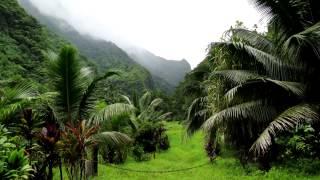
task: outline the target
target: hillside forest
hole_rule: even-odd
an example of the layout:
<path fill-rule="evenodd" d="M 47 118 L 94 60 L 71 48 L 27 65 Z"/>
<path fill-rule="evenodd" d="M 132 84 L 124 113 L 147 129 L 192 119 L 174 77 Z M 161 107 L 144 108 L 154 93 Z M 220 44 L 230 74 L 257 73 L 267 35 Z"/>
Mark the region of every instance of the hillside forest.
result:
<path fill-rule="evenodd" d="M 82 33 L 66 21 L 44 14 L 29 0 L 1 0 L 0 5 L 0 179 L 6 180 L 17 179 L 62 179 L 78 180 L 87 179 L 303 179 L 320 179 L 320 30 L 320 0 L 250 0 L 268 23 L 265 31 L 259 31 L 257 26 L 247 27 L 242 21 L 237 21 L 224 31 L 219 41 L 212 41 L 208 46 L 205 57 L 193 70 L 187 60 L 168 60 L 140 47 L 129 47 Z"/>

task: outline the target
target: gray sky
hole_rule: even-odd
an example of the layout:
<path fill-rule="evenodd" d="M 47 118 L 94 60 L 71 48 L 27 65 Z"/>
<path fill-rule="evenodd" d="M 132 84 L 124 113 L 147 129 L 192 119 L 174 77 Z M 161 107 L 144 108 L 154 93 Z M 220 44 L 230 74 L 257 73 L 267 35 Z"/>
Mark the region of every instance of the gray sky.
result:
<path fill-rule="evenodd" d="M 261 16 L 254 7 L 248 0 L 31 0 L 41 11 L 47 14 L 64 19 L 77 28 L 80 32 L 89 34 L 119 43 L 124 42 L 142 47 L 152 52 L 157 55 L 167 59 L 178 60 L 185 58 L 194 67 L 205 58 L 207 45 L 211 42 L 219 40 L 223 32 L 226 30 L 238 20 L 243 21 L 246 26 L 250 28 L 256 23 L 262 30 L 265 23 L 261 23 Z"/>

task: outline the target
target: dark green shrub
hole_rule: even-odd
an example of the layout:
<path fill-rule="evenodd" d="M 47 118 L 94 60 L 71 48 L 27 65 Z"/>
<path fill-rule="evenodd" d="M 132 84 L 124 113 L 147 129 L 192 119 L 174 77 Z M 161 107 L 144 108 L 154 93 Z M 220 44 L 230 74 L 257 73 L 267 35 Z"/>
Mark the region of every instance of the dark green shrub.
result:
<path fill-rule="evenodd" d="M 165 133 L 166 129 L 164 128 L 162 123 L 148 122 L 145 123 L 141 125 L 141 126 L 136 133 L 135 138 L 135 145 L 143 147 L 144 152 L 147 153 L 151 153 L 155 152 L 159 149 L 165 150 L 169 148 L 170 147 L 169 143 L 169 139 Z"/>
<path fill-rule="evenodd" d="M 120 164 L 125 162 L 127 158 L 127 151 L 128 151 L 127 147 L 119 148 L 117 148 L 109 147 L 106 146 L 101 148 L 100 153 L 101 154 L 104 161 L 108 163 Z"/>
<path fill-rule="evenodd" d="M 276 141 L 279 151 L 279 158 L 284 160 L 288 159 L 307 158 L 318 158 L 320 155 L 320 133 L 318 129 L 311 126 L 312 125 L 305 124 L 307 125 L 301 125 L 301 126 L 297 128 L 289 134 L 281 138 L 278 138 Z"/>
<path fill-rule="evenodd" d="M 169 137 L 166 135 L 160 139 L 159 145 L 159 149 L 164 150 L 165 150 L 169 149 L 170 145 Z"/>
<path fill-rule="evenodd" d="M 132 151 L 132 155 L 136 161 L 145 161 L 150 159 L 151 157 L 150 155 L 145 153 L 143 149 L 143 147 L 139 146 L 133 146 Z"/>

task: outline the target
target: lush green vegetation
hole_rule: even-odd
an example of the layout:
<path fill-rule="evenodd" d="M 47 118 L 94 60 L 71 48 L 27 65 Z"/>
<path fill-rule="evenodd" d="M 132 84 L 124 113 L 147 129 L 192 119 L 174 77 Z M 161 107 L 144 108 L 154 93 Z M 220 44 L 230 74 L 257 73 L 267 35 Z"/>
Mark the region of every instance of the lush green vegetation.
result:
<path fill-rule="evenodd" d="M 163 147 L 163 142 L 168 140 L 161 123 L 169 113 L 164 113 L 158 108 L 163 99 L 158 98 L 152 99 L 151 93 L 147 92 L 136 101 L 131 102 L 127 96 L 122 96 L 126 103 L 107 104 L 100 100 L 101 81 L 120 73 L 109 71 L 102 75 L 98 75 L 89 68 L 80 63 L 76 50 L 70 46 L 64 46 L 58 56 L 52 53 L 47 56 L 49 60 L 46 69 L 46 77 L 51 83 L 46 86 L 54 92 L 47 92 L 40 95 L 30 84 L 22 84 L 12 88 L 3 88 L 1 92 L 0 104 L 1 110 L 0 122 L 14 134 L 22 140 L 11 145 L 6 142 L 7 139 L 3 133 L 3 143 L 11 147 L 18 146 L 24 146 L 29 157 L 25 157 L 23 150 L 10 152 L 9 149 L 4 151 L 4 161 L 9 163 L 2 164 L 2 178 L 21 177 L 26 178 L 30 177 L 52 179 L 54 166 L 58 166 L 61 178 L 62 178 L 62 164 L 65 164 L 65 171 L 68 179 L 82 179 L 89 175 L 97 175 L 98 165 L 97 159 L 99 152 L 110 162 L 123 162 L 126 158 L 126 152 L 133 141 L 136 147 L 142 147 L 141 155 L 154 152 L 158 149 L 168 149 Z M 123 126 L 128 127 L 129 123 L 132 128 L 131 133 L 127 131 L 131 138 L 126 134 L 119 132 Z M 118 124 L 118 128 L 114 126 L 116 122 L 109 123 L 111 119 L 127 120 L 127 124 Z M 9 165 L 16 162 L 22 162 L 13 168 Z M 155 135 L 146 134 L 142 129 Z M 145 124 L 149 124 L 147 130 Z M 90 166 L 91 172 L 87 172 Z"/>
<path fill-rule="evenodd" d="M 208 155 L 219 153 L 221 144 L 232 146 L 238 153 L 238 157 L 243 165 L 254 162 L 258 162 L 261 169 L 270 170 L 271 162 L 278 161 L 284 156 L 290 154 L 294 156 L 305 153 L 305 149 L 314 158 L 318 158 L 310 144 L 316 144 L 318 140 L 303 141 L 308 136 L 317 137 L 320 131 L 319 126 L 319 114 L 318 73 L 320 68 L 319 63 L 319 13 L 318 4 L 313 1 L 272 1 L 256 0 L 255 3 L 257 7 L 265 16 L 270 18 L 267 33 L 259 33 L 255 30 L 251 30 L 243 26 L 240 22 L 225 33 L 221 42 L 213 42 L 210 46 L 207 58 L 208 63 L 201 64 L 199 68 L 194 71 L 193 76 L 203 88 L 192 90 L 198 93 L 188 109 L 187 126 L 188 135 L 192 135 L 197 130 L 202 129 L 207 132 L 207 147 Z M 290 140 L 289 144 L 280 143 L 283 136 L 289 136 Z M 294 131 L 297 127 L 306 132 L 310 131 L 313 133 L 298 134 Z"/>
<path fill-rule="evenodd" d="M 308 171 L 314 167 L 320 166 L 316 164 L 307 164 L 311 162 L 301 160 L 300 165 L 288 167 L 277 165 L 271 169 L 268 173 L 259 170 L 253 166 L 244 169 L 239 162 L 230 151 L 225 151 L 211 163 L 206 156 L 206 154 L 203 148 L 204 142 L 202 133 L 196 133 L 195 136 L 187 140 L 188 141 L 183 140 L 184 131 L 184 127 L 180 124 L 176 122 L 170 122 L 165 125 L 171 144 L 171 148 L 167 151 L 158 152 L 150 161 L 137 162 L 131 157 L 123 164 L 114 166 L 134 170 L 159 171 L 166 170 L 174 170 L 187 168 L 205 164 L 204 166 L 190 170 L 180 172 L 162 173 L 152 173 L 132 172 L 121 170 L 101 164 L 99 167 L 99 175 L 94 179 L 147 179 L 151 178 L 156 179 L 232 179 L 310 179 L 318 179 L 320 175 L 315 175 Z M 57 173 L 54 179 L 59 179 L 58 174 Z"/>
<path fill-rule="evenodd" d="M 87 179 L 90 175 L 98 178 L 131 179 L 153 178 L 162 179 L 188 179 L 203 178 L 226 179 L 319 179 L 320 156 L 320 97 L 319 93 L 320 51 L 320 5 L 318 1 L 304 0 L 254 0 L 257 7 L 269 20 L 268 31 L 261 33 L 246 27 L 240 22 L 225 32 L 220 41 L 211 43 L 209 47 L 207 57 L 189 74 L 176 90 L 174 96 L 170 97 L 154 89 L 150 73 L 134 63 L 129 63 L 130 58 L 118 48 L 105 42 L 98 42 L 89 38 L 86 45 L 81 42 L 75 43 L 86 57 L 79 55 L 76 48 L 44 28 L 13 1 L 6 0 L 0 3 L 0 56 L 1 60 L 0 75 L 0 179 Z M 185 172 L 156 173 L 138 172 L 125 172 L 118 168 L 131 169 L 141 171 L 178 170 L 200 165 Z M 127 63 L 115 65 L 117 58 L 124 58 Z M 111 59 L 109 64 L 100 64 L 104 58 Z M 92 43 L 98 52 L 84 46 Z M 104 52 L 105 46 L 112 46 L 108 53 Z M 111 67 L 119 68 L 125 71 L 106 69 Z"/>
<path fill-rule="evenodd" d="M 82 35 L 73 29 L 65 30 L 59 28 L 62 20 L 56 20 L 49 17 L 41 16 L 38 12 L 37 18 L 40 18 L 40 22 L 48 25 L 48 27 L 42 26 L 35 18 L 30 16 L 16 1 L 5 0 L 0 3 L 0 45 L 1 49 L 0 54 L 0 77 L 1 83 L 11 83 L 10 85 L 20 81 L 31 81 L 43 91 L 45 87 L 37 84 L 46 84 L 47 80 L 43 78 L 45 74 L 45 67 L 48 62 L 45 53 L 52 52 L 58 53 L 61 48 L 66 45 L 72 43 L 79 49 L 80 57 L 83 64 L 90 66 L 101 75 L 108 69 L 117 69 L 126 72 L 120 77 L 115 77 L 110 79 L 105 83 L 113 84 L 112 89 L 106 89 L 103 93 L 112 93 L 118 95 L 131 93 L 130 88 L 137 90 L 137 92 L 141 92 L 145 89 L 153 90 L 158 89 L 172 91 L 170 87 L 161 88 L 158 84 L 165 85 L 162 79 L 153 79 L 150 73 L 140 65 L 136 63 L 121 49 L 111 42 L 97 40 L 91 37 Z M 33 9 L 29 6 L 28 10 L 36 13 L 37 11 Z M 20 1 L 27 7 L 28 1 Z"/>

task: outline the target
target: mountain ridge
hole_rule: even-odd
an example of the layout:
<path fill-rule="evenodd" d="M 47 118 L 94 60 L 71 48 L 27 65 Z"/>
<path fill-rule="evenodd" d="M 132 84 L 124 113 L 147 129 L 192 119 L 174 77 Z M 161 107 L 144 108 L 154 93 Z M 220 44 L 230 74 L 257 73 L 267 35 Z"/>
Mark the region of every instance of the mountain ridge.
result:
<path fill-rule="evenodd" d="M 64 38 L 79 46 L 79 49 L 84 52 L 86 56 L 94 60 L 104 67 L 113 66 L 117 66 L 120 64 L 117 64 L 119 60 L 112 60 L 112 58 L 107 59 L 110 64 L 104 66 L 105 61 L 104 59 L 111 53 L 103 53 L 103 51 L 108 52 L 108 47 L 118 47 L 129 57 L 120 57 L 121 61 L 127 61 L 121 65 L 127 64 L 131 64 L 136 63 L 147 69 L 151 74 L 156 88 L 161 89 L 165 91 L 169 91 L 173 92 L 173 90 L 183 79 L 187 72 L 191 71 L 191 68 L 189 64 L 186 60 L 177 61 L 173 60 L 168 60 L 164 58 L 157 56 L 150 52 L 142 48 L 134 47 L 128 48 L 120 43 L 114 42 L 100 38 L 91 36 L 87 34 L 83 34 L 78 30 L 63 19 L 50 16 L 41 13 L 39 9 L 29 0 L 19 0 L 20 4 L 32 15 L 36 18 L 43 24 L 47 26 L 52 30 Z M 87 52 L 88 49 L 94 45 L 87 42 L 101 43 L 99 44 L 103 46 L 100 50 L 104 57 L 92 57 L 90 53 Z M 152 64 L 157 64 L 156 69 Z M 132 62 L 127 59 L 132 59 Z M 140 53 L 137 53 L 139 49 Z"/>
<path fill-rule="evenodd" d="M 134 47 L 132 48 L 124 48 L 127 53 L 128 51 L 128 55 L 137 62 L 145 67 L 150 71 L 153 76 L 159 77 L 165 80 L 170 84 L 175 87 L 177 87 L 179 83 L 183 80 L 186 74 L 191 71 L 191 67 L 189 63 L 184 59 L 180 60 L 168 60 L 160 56 L 155 55 L 149 51 L 141 48 Z"/>
<path fill-rule="evenodd" d="M 49 91 L 48 90 L 49 83 L 46 71 L 49 61 L 47 55 L 48 52 L 59 53 L 62 47 L 66 45 L 74 45 L 57 34 L 51 31 L 32 16 L 27 13 L 25 9 L 21 7 L 17 0 L 2 0 L 0 3 L 0 86 L 14 86 L 20 83 L 26 83 L 31 86 L 41 93 Z M 119 48 L 115 46 L 113 52 L 121 52 L 119 53 L 110 53 L 118 57 L 114 58 L 117 59 L 120 57 L 126 58 L 132 62 L 120 64 L 116 68 L 122 71 L 121 76 L 110 79 L 109 82 L 105 81 L 100 83 L 108 83 L 107 87 L 111 84 L 118 94 L 129 94 L 135 91 L 142 93 L 146 90 L 155 90 L 156 86 L 150 73 L 144 68 L 136 63 L 124 52 Z M 79 54 L 78 58 L 81 64 L 88 66 L 95 70 L 100 66 L 96 65 L 79 50 Z M 103 69 L 100 70 L 103 74 L 107 69 Z M 109 90 L 103 90 L 102 92 L 106 94 Z M 109 69 L 106 63 L 105 67 Z M 119 96 L 110 96 L 113 98 Z"/>

